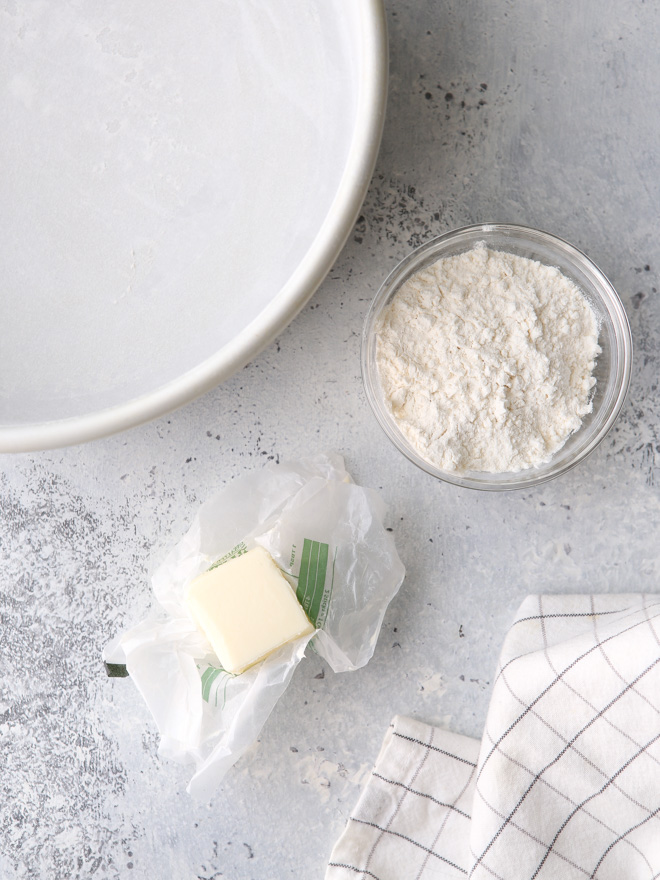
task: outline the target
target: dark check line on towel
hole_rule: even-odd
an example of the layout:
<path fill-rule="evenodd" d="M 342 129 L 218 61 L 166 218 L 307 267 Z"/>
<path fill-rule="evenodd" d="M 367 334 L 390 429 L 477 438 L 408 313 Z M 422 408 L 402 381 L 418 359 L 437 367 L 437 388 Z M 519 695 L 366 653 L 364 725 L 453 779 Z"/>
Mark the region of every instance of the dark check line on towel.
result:
<path fill-rule="evenodd" d="M 438 805 L 454 811 L 469 820 L 470 818 L 469 814 L 454 805 L 441 801 L 429 794 L 414 789 L 402 782 L 395 780 L 389 779 L 375 771 L 372 771 L 372 776 L 388 784 L 404 788 L 408 791 L 413 794 L 430 800 Z"/>
<path fill-rule="evenodd" d="M 368 821 L 355 818 L 351 818 L 351 821 L 368 826 L 390 835 L 403 839 L 438 859 L 463 874 L 467 875 L 467 871 L 429 848 L 409 837 L 400 833 Z"/>

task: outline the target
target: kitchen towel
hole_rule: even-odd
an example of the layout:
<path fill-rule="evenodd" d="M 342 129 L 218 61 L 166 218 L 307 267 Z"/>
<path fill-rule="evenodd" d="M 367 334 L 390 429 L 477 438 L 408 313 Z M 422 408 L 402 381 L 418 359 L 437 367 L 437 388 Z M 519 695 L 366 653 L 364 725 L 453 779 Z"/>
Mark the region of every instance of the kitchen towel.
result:
<path fill-rule="evenodd" d="M 602 596 L 535 596 L 525 599 L 505 640 L 481 742 L 407 718 L 394 717 L 370 778 L 330 858 L 325 880 L 431 880 L 465 878 L 504 880 L 583 880 L 649 880 L 660 877 L 660 597 L 636 595 Z"/>

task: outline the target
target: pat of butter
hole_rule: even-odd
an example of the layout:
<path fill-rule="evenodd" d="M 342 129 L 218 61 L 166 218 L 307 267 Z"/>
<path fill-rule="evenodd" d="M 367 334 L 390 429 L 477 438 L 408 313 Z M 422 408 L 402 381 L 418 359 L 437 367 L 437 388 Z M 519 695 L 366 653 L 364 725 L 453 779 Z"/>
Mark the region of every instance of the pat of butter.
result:
<path fill-rule="evenodd" d="M 186 598 L 187 607 L 194 621 L 206 636 L 224 669 L 232 673 L 239 673 L 263 659 L 274 650 L 297 637 L 312 633 L 314 628 L 306 616 L 291 586 L 266 550 L 258 547 L 202 574 L 191 583 Z"/>

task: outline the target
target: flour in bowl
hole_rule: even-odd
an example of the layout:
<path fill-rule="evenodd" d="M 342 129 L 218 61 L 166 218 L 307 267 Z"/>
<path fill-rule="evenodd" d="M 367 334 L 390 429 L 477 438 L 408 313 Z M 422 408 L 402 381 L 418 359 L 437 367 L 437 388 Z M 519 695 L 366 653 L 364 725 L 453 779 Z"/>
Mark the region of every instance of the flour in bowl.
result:
<path fill-rule="evenodd" d="M 465 253 L 445 258 L 416 273 L 402 285 L 378 321 L 376 362 L 385 401 L 398 427 L 420 456 L 440 469 L 460 473 L 467 471 L 499 473 L 520 471 L 547 462 L 591 410 L 591 390 L 595 384 L 593 372 L 599 349 L 597 317 L 579 288 L 557 269 L 517 255 L 490 250 L 482 243 Z"/>

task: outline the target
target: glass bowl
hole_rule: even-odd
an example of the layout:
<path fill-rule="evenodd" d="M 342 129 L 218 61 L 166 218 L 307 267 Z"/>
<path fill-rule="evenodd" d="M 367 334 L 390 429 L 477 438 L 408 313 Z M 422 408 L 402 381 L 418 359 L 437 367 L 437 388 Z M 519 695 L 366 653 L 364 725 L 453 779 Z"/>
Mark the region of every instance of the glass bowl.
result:
<path fill-rule="evenodd" d="M 362 375 L 367 398 L 379 423 L 391 441 L 409 460 L 434 477 L 458 486 L 492 491 L 528 488 L 559 476 L 583 461 L 600 443 L 613 425 L 623 404 L 629 386 L 632 361 L 632 338 L 625 310 L 614 288 L 597 266 L 583 253 L 565 241 L 542 231 L 521 226 L 504 224 L 486 224 L 466 227 L 441 235 L 412 252 L 389 275 L 374 298 L 366 317 L 362 337 Z M 599 344 L 602 349 L 594 371 L 596 382 L 592 395 L 592 411 L 583 418 L 580 428 L 569 436 L 565 443 L 546 463 L 517 472 L 495 473 L 468 471 L 459 473 L 443 470 L 421 457 L 400 431 L 384 400 L 376 363 L 377 337 L 376 328 L 380 317 L 403 283 L 415 273 L 442 258 L 467 252 L 480 242 L 484 242 L 491 249 L 526 257 L 557 268 L 578 286 L 592 307 L 599 323 Z"/>

